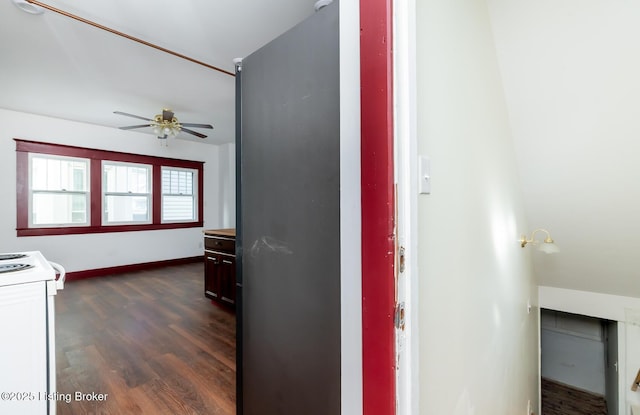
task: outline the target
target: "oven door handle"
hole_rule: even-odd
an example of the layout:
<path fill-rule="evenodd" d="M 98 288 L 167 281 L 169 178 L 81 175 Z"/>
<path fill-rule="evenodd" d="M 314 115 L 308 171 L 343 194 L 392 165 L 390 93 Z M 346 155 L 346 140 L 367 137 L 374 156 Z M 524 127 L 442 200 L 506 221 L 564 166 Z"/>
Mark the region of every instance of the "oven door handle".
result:
<path fill-rule="evenodd" d="M 50 264 L 59 275 L 59 276 L 56 280 L 56 286 L 57 290 L 61 290 L 64 289 L 64 285 L 66 273 L 64 267 L 57 263 L 50 261 L 49 262 Z"/>

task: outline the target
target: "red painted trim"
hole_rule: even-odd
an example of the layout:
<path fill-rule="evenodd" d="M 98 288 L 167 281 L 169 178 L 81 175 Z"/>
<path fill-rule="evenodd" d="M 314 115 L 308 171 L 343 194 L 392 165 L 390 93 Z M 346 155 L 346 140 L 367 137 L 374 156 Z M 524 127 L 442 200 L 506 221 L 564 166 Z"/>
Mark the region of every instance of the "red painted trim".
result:
<path fill-rule="evenodd" d="M 157 230 L 161 230 L 203 227 L 203 221 L 196 222 L 155 224 L 129 225 L 121 225 L 90 227 L 79 226 L 73 227 L 30 228 L 17 229 L 17 236 L 21 237 L 28 236 L 62 235 L 85 234 L 120 232 L 144 231 Z"/>
<path fill-rule="evenodd" d="M 152 223 L 161 223 L 162 206 L 161 205 L 162 191 L 161 182 L 162 178 L 161 165 L 154 165 L 152 172 L 152 196 L 153 200 L 152 205 Z M 154 203 L 157 199 L 160 203 Z"/>
<path fill-rule="evenodd" d="M 31 236 L 82 234 L 174 229 L 184 228 L 203 227 L 204 198 L 203 175 L 203 162 L 167 158 L 93 149 L 64 145 L 23 140 L 14 138 L 16 143 L 17 159 L 17 213 L 16 228 L 18 237 Z M 28 200 L 29 196 L 28 187 L 28 153 L 37 153 L 90 159 L 90 184 L 91 188 L 90 213 L 90 226 L 28 228 Z M 102 160 L 146 164 L 153 165 L 152 214 L 152 224 L 102 226 Z M 193 169 L 198 172 L 197 220 L 192 222 L 161 223 L 161 166 Z"/>
<path fill-rule="evenodd" d="M 21 151 L 35 153 L 40 153 L 65 156 L 105 160 L 145 164 L 160 164 L 175 167 L 179 167 L 197 169 L 202 166 L 204 162 L 186 160 L 153 156 L 128 153 L 87 148 L 58 144 L 25 140 L 14 138 L 16 142 L 16 150 Z"/>
<path fill-rule="evenodd" d="M 67 273 L 65 279 L 67 281 L 71 281 L 89 278 L 133 272 L 169 266 L 186 264 L 190 263 L 203 262 L 204 258 L 203 256 L 191 257 L 174 259 L 143 263 L 96 269 L 72 272 Z"/>
<path fill-rule="evenodd" d="M 204 201 L 204 185 L 203 170 L 201 167 L 198 174 L 198 184 L 197 182 L 198 190 L 198 198 L 197 202 L 198 204 L 198 214 L 197 219 L 199 223 L 203 223 Z"/>
<path fill-rule="evenodd" d="M 17 169 L 16 174 L 16 188 L 17 228 L 26 228 L 28 225 L 28 168 L 23 168 L 23 166 L 28 166 L 28 153 L 18 152 L 16 154 L 16 165 Z"/>
<path fill-rule="evenodd" d="M 363 409 L 365 415 L 394 415 L 396 407 L 395 357 L 395 333 L 393 321 L 396 295 L 395 280 L 395 204 L 393 150 L 393 81 L 392 32 L 392 0 L 360 0 L 361 48 L 361 150 L 362 198 L 363 346 Z"/>
<path fill-rule="evenodd" d="M 92 228 L 99 229 L 102 225 L 102 218 L 103 214 L 102 203 L 102 193 L 98 191 L 93 191 L 93 189 L 101 189 L 102 185 L 102 164 L 101 160 L 95 159 L 90 159 L 90 189 L 92 190 L 90 194 L 90 224 Z M 21 230 L 20 229 L 17 236 L 27 236 L 20 234 Z M 61 228 L 65 230 L 70 228 Z"/>

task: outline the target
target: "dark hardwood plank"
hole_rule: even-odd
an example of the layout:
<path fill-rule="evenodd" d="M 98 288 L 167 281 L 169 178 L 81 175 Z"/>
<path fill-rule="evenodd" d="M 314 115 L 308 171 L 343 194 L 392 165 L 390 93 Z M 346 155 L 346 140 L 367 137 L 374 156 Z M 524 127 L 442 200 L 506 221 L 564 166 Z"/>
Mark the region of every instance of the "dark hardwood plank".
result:
<path fill-rule="evenodd" d="M 606 415 L 607 411 L 606 402 L 604 397 L 587 391 L 581 390 L 547 378 L 541 378 L 542 407 L 542 415 Z"/>
<path fill-rule="evenodd" d="M 57 410 L 60 415 L 93 414 L 210 414 L 235 415 L 235 316 L 232 312 L 213 305 L 203 294 L 203 264 L 195 263 L 103 277 L 70 281 L 56 297 L 56 344 L 58 401 Z M 104 400 L 76 400 L 77 392 L 85 394 L 108 394 Z"/>

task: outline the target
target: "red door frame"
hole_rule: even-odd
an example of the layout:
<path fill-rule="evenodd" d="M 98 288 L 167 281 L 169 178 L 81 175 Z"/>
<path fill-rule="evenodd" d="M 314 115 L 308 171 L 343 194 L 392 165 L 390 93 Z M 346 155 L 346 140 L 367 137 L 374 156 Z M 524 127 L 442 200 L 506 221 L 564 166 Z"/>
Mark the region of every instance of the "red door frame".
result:
<path fill-rule="evenodd" d="M 363 365 L 363 410 L 365 415 L 394 415 L 396 410 L 396 390 L 394 313 L 396 300 L 395 269 L 395 213 L 393 123 L 393 68 L 392 45 L 392 0 L 360 0 L 360 17 L 361 35 L 360 39 L 361 89 L 361 169 L 362 227 Z"/>

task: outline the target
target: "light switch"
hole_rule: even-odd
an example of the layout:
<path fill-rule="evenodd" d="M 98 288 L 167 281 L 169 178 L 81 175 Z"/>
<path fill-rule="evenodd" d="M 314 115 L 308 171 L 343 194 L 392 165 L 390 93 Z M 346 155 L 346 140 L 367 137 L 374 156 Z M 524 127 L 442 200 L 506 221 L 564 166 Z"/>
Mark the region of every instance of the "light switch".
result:
<path fill-rule="evenodd" d="M 425 156 L 419 156 L 418 161 L 418 167 L 419 175 L 418 184 L 419 194 L 430 194 L 431 192 L 430 159 Z"/>

